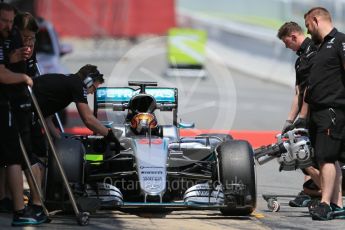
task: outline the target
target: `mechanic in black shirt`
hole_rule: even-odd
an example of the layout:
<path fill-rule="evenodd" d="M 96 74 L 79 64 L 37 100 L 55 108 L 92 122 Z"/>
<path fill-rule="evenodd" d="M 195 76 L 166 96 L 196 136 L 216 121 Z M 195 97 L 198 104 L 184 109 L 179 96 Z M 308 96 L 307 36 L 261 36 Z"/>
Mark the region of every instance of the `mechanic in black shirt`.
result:
<path fill-rule="evenodd" d="M 114 142 L 116 146 L 116 150 L 120 150 L 121 148 L 120 144 L 111 129 L 106 128 L 94 115 L 88 105 L 87 96 L 89 94 L 93 94 L 99 86 L 104 82 L 103 75 L 98 71 L 96 66 L 88 64 L 84 66 L 75 74 L 66 75 L 62 74 L 47 74 L 39 76 L 34 79 L 34 84 L 33 91 L 36 96 L 44 117 L 48 117 L 68 106 L 71 102 L 75 103 L 79 114 L 84 123 L 89 129 L 98 134 L 105 136 L 109 142 Z M 55 136 L 60 135 L 56 133 Z"/>
<path fill-rule="evenodd" d="M 32 78 L 37 75 L 36 63 L 37 63 L 35 48 L 36 34 L 38 33 L 39 27 L 37 22 L 33 15 L 28 12 L 19 12 L 15 17 L 10 39 L 11 39 L 10 48 L 12 51 L 9 57 L 9 68 L 16 72 L 25 73 Z"/>
<path fill-rule="evenodd" d="M 25 73 L 32 78 L 38 75 L 36 54 L 35 49 L 36 34 L 38 33 L 39 27 L 37 22 L 35 18 L 30 13 L 26 12 L 21 12 L 16 15 L 14 20 L 14 24 L 11 36 L 11 40 L 10 49 L 13 50 L 9 56 L 10 60 L 9 69 L 14 72 Z M 45 143 L 44 139 L 40 135 L 37 139 L 34 135 L 31 136 L 32 142 L 32 148 L 34 154 L 40 157 L 45 157 L 46 155 Z M 30 98 L 29 93 L 27 87 L 17 86 L 16 91 L 22 90 L 24 99 L 26 98 Z M 41 129 L 40 125 L 33 119 L 33 123 L 32 121 L 33 129 Z"/>
<path fill-rule="evenodd" d="M 25 73 L 31 77 L 36 76 L 36 57 L 34 51 L 35 40 L 39 27 L 35 18 L 29 12 L 19 12 L 15 17 L 11 37 L 9 60 L 9 69 L 14 72 Z M 31 100 L 27 86 L 20 84 L 18 85 L 12 85 L 7 87 L 8 93 L 11 96 L 9 100 L 12 107 L 18 106 L 22 107 L 23 105 L 28 106 L 29 113 L 28 114 L 28 122 L 20 128 L 27 130 L 26 141 L 26 148 L 31 164 L 31 169 L 39 187 L 41 188 L 42 178 L 44 174 L 40 171 L 45 169 L 36 155 L 46 157 L 46 151 L 44 139 L 42 135 L 33 135 L 33 129 L 35 128 L 40 131 L 40 125 L 34 121 L 32 114 Z M 30 189 L 30 199 L 29 208 L 33 210 L 36 213 L 42 213 L 38 217 L 42 220 L 47 218 L 44 213 L 38 192 L 36 189 L 28 170 L 24 170 Z M 15 96 L 10 92 L 16 92 Z"/>
<path fill-rule="evenodd" d="M 283 127 L 282 132 L 283 133 L 295 127 L 292 125 L 302 109 L 302 105 L 304 97 L 304 92 L 306 88 L 310 72 L 311 67 L 313 63 L 312 60 L 316 54 L 317 48 L 314 44 L 311 39 L 305 36 L 301 27 L 295 22 L 287 22 L 281 26 L 277 34 L 278 38 L 284 42 L 285 46 L 293 51 L 295 51 L 298 56 L 295 63 L 295 71 L 296 75 L 295 88 L 295 93 L 290 111 L 288 117 Z M 301 124 L 301 126 L 306 123 L 305 118 L 299 116 L 296 122 Z"/>
<path fill-rule="evenodd" d="M 317 162 L 320 168 L 321 185 L 322 193 L 321 203 L 310 208 L 310 213 L 313 219 L 320 220 L 327 220 L 335 218 L 334 211 L 338 210 L 342 211 L 343 207 L 341 186 L 342 180 L 342 173 L 338 161 L 341 160 L 341 146 L 344 142 L 345 130 L 345 34 L 339 32 L 334 28 L 330 13 L 324 8 L 320 7 L 316 7 L 309 10 L 304 17 L 306 27 L 313 40 L 316 44 L 320 44 L 317 54 L 314 59 L 314 64 L 311 69 L 308 86 L 305 99 L 309 105 L 310 111 L 310 126 L 309 131 Z"/>
<path fill-rule="evenodd" d="M 8 86 L 15 84 L 30 85 L 31 87 L 33 83 L 31 79 L 28 75 L 21 73 L 15 73 L 9 70 L 10 41 L 8 39 L 11 31 L 16 10 L 11 5 L 4 3 L 0 3 L 0 84 L 0 140 L 0 166 L 6 166 L 6 175 L 8 183 L 12 196 L 14 213 L 12 225 L 21 226 L 31 224 L 38 224 L 42 223 L 37 218 L 36 214 L 31 209 L 24 207 L 23 194 L 23 186 L 22 165 L 25 165 L 19 144 L 19 135 L 21 136 L 25 145 L 27 145 L 27 143 L 30 131 L 21 127 L 27 127 L 27 123 L 30 123 L 30 118 L 31 110 L 25 105 L 22 107 L 11 100 L 18 96 L 16 91 L 8 91 Z"/>
<path fill-rule="evenodd" d="M 295 128 L 306 128 L 306 114 L 302 112 L 301 114 L 302 104 L 304 111 L 308 109 L 308 104 L 303 103 L 305 91 L 313 62 L 313 58 L 316 54 L 317 48 L 314 44 L 311 39 L 305 36 L 301 27 L 295 22 L 287 22 L 282 25 L 278 31 L 277 37 L 282 40 L 286 47 L 297 53 L 298 57 L 295 63 L 296 82 L 295 83 L 295 93 L 290 111 L 288 115 L 288 118 L 283 126 L 282 133 L 284 133 Z M 303 185 L 303 189 L 297 197 L 289 202 L 289 205 L 293 207 L 306 207 L 311 198 L 308 196 L 320 196 L 320 187 L 319 170 L 312 166 L 312 165 L 302 170 L 306 174 L 305 178 L 305 182 Z"/>

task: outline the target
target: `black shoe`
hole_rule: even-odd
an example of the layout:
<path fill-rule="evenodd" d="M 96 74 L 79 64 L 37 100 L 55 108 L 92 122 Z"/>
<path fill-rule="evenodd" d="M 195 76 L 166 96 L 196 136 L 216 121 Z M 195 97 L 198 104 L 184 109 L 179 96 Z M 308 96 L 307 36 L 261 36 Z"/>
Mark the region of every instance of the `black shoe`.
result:
<path fill-rule="evenodd" d="M 333 203 L 331 203 L 330 206 L 333 212 L 333 214 L 332 214 L 334 219 L 345 219 L 345 209 L 344 207 L 342 208 L 337 205 Z"/>
<path fill-rule="evenodd" d="M 322 221 L 329 220 L 333 219 L 333 212 L 331 207 L 327 203 L 323 202 L 318 205 L 314 207 L 310 213 L 312 217 L 313 220 L 320 220 Z"/>
<path fill-rule="evenodd" d="M 300 192 L 294 200 L 289 201 L 289 206 L 294 207 L 308 207 L 308 205 L 311 201 L 311 197 L 307 195 L 302 191 L 303 192 Z"/>
<path fill-rule="evenodd" d="M 46 222 L 47 218 L 47 216 L 43 213 L 45 212 L 36 212 L 34 209 L 27 206 L 22 210 L 14 212 L 13 220 L 12 222 L 12 226 L 21 226 L 34 225 L 38 225 Z"/>
<path fill-rule="evenodd" d="M 13 210 L 13 205 L 12 200 L 6 197 L 0 200 L 0 212 L 12 212 Z"/>
<path fill-rule="evenodd" d="M 320 199 L 313 199 L 308 203 L 308 207 L 309 213 L 313 212 L 313 209 L 319 205 L 320 203 Z"/>
<path fill-rule="evenodd" d="M 44 219 L 45 219 L 44 223 L 50 223 L 51 221 L 45 213 L 42 206 L 32 204 L 31 203 L 28 207 L 33 210 L 34 213 L 37 213 L 35 214 L 39 217 L 37 218 Z"/>

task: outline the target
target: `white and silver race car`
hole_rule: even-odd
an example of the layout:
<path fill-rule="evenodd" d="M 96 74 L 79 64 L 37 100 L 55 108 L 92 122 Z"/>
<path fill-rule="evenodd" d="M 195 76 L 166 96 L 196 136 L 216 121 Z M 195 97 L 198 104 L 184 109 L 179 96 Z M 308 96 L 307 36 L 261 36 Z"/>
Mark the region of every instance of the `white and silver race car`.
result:
<path fill-rule="evenodd" d="M 179 129 L 193 127 L 178 122 L 178 88 L 157 87 L 157 82 L 129 82 L 129 87 L 107 87 L 99 88 L 95 94 L 94 103 L 94 114 L 100 119 L 99 114 L 103 113 L 104 117 L 113 117 L 109 114 L 125 111 L 126 115 L 124 121 L 120 123 L 110 119 L 104 122 L 118 137 L 123 148 L 118 154 L 113 150 L 112 143 L 107 143 L 103 137 L 96 135 L 70 136 L 57 141 L 56 145 L 58 154 L 69 181 L 75 193 L 82 197 L 91 197 L 99 199 L 102 207 L 123 210 L 165 209 L 169 210 L 200 209 L 204 210 L 213 209 L 219 210 L 224 215 L 250 215 L 256 207 L 256 180 L 252 146 L 247 141 L 241 140 L 234 140 L 230 135 L 222 134 L 204 134 L 192 137 L 180 137 Z M 47 203 L 51 205 L 63 204 L 66 198 L 66 194 L 64 190 L 53 159 L 49 159 L 46 195 Z M 172 112 L 172 124 L 160 124 L 155 114 L 158 111 Z"/>

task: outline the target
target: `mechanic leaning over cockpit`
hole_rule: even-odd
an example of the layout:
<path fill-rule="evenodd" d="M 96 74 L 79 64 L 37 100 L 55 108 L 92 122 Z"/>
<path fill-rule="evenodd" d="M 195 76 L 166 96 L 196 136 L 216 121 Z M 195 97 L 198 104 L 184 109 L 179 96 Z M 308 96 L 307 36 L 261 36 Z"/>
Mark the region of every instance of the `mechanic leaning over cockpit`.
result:
<path fill-rule="evenodd" d="M 93 114 L 88 104 L 87 97 L 88 94 L 93 94 L 99 86 L 104 82 L 103 75 L 97 70 L 97 66 L 87 64 L 80 69 L 77 73 L 68 75 L 60 74 L 46 74 L 39 76 L 34 79 L 34 84 L 33 91 L 36 96 L 44 117 L 51 117 L 52 115 L 68 106 L 71 102 L 75 103 L 79 114 L 86 127 L 88 128 L 97 134 L 103 135 L 108 142 L 115 143 L 115 151 L 120 151 L 122 148 L 118 140 L 111 129 L 106 128 Z M 50 129 L 54 137 L 59 137 L 60 135 L 57 129 Z M 51 119 L 48 119 L 48 123 L 52 124 Z M 52 125 L 48 126 L 52 128 Z"/>

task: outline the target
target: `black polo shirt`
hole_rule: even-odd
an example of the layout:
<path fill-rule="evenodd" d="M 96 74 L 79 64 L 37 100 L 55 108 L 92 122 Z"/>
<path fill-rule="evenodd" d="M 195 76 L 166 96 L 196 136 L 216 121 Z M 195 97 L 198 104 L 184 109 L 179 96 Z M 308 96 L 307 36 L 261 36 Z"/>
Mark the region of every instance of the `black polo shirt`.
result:
<path fill-rule="evenodd" d="M 345 108 L 345 72 L 344 68 L 345 60 L 345 34 L 339 32 L 334 28 L 324 39 L 320 46 L 316 55 L 313 60 L 314 63 L 311 69 L 309 80 L 309 84 L 305 101 L 315 108 L 326 108 L 330 107 L 339 108 Z"/>
<path fill-rule="evenodd" d="M 5 86 L 8 97 L 12 107 L 16 108 L 24 105 L 31 105 L 31 100 L 30 95 L 26 83 L 20 83 L 18 84 L 10 84 Z M 6 68 L 10 70 L 15 73 L 22 73 L 26 74 L 31 77 L 34 77 L 36 74 L 36 66 L 35 68 L 36 59 L 35 52 L 30 59 L 25 61 L 20 61 L 16 63 L 10 63 L 9 60 L 6 64 Z M 23 47 L 22 38 L 18 30 L 17 29 L 13 29 L 9 38 L 6 50 L 7 54 L 19 48 Z"/>
<path fill-rule="evenodd" d="M 0 83 L 0 106 L 2 105 L 6 105 L 7 103 L 7 99 L 5 95 L 5 93 L 4 84 Z M 4 51 L 3 47 L 4 45 L 3 46 L 3 41 L 4 40 L 0 39 L 0 65 L 5 65 Z"/>
<path fill-rule="evenodd" d="M 316 54 L 317 52 L 317 48 L 314 44 L 312 40 L 309 38 L 305 38 L 305 39 L 302 43 L 299 49 L 296 53 L 298 57 L 295 63 L 296 81 L 296 86 L 300 86 L 300 93 L 303 95 L 306 87 L 308 83 L 308 80 L 313 62 L 313 58 Z"/>
<path fill-rule="evenodd" d="M 84 87 L 81 78 L 77 75 L 51 74 L 46 74 L 37 77 L 33 79 L 34 84 L 33 87 L 33 91 L 36 97 L 41 109 L 44 116 L 46 117 L 55 113 L 63 109 L 68 106 L 71 102 L 80 103 L 87 103 L 87 91 Z"/>
<path fill-rule="evenodd" d="M 7 39 L 0 38 L 0 65 L 5 65 L 6 68 L 7 66 L 9 61 L 8 56 L 10 45 L 10 41 L 11 40 Z M 6 89 L 7 85 L 5 84 L 0 83 L 0 105 L 7 105 L 8 103 L 8 98 Z"/>
<path fill-rule="evenodd" d="M 10 63 L 8 64 L 8 68 L 12 71 L 18 73 L 24 73 L 31 77 L 35 77 L 37 74 L 37 70 L 35 65 L 37 62 L 35 48 L 33 54 L 28 60 L 24 61 L 22 61 L 15 63 Z M 11 32 L 10 40 L 11 40 L 9 47 L 10 50 L 14 50 L 23 47 L 23 45 L 22 38 L 18 29 L 14 28 Z"/>

